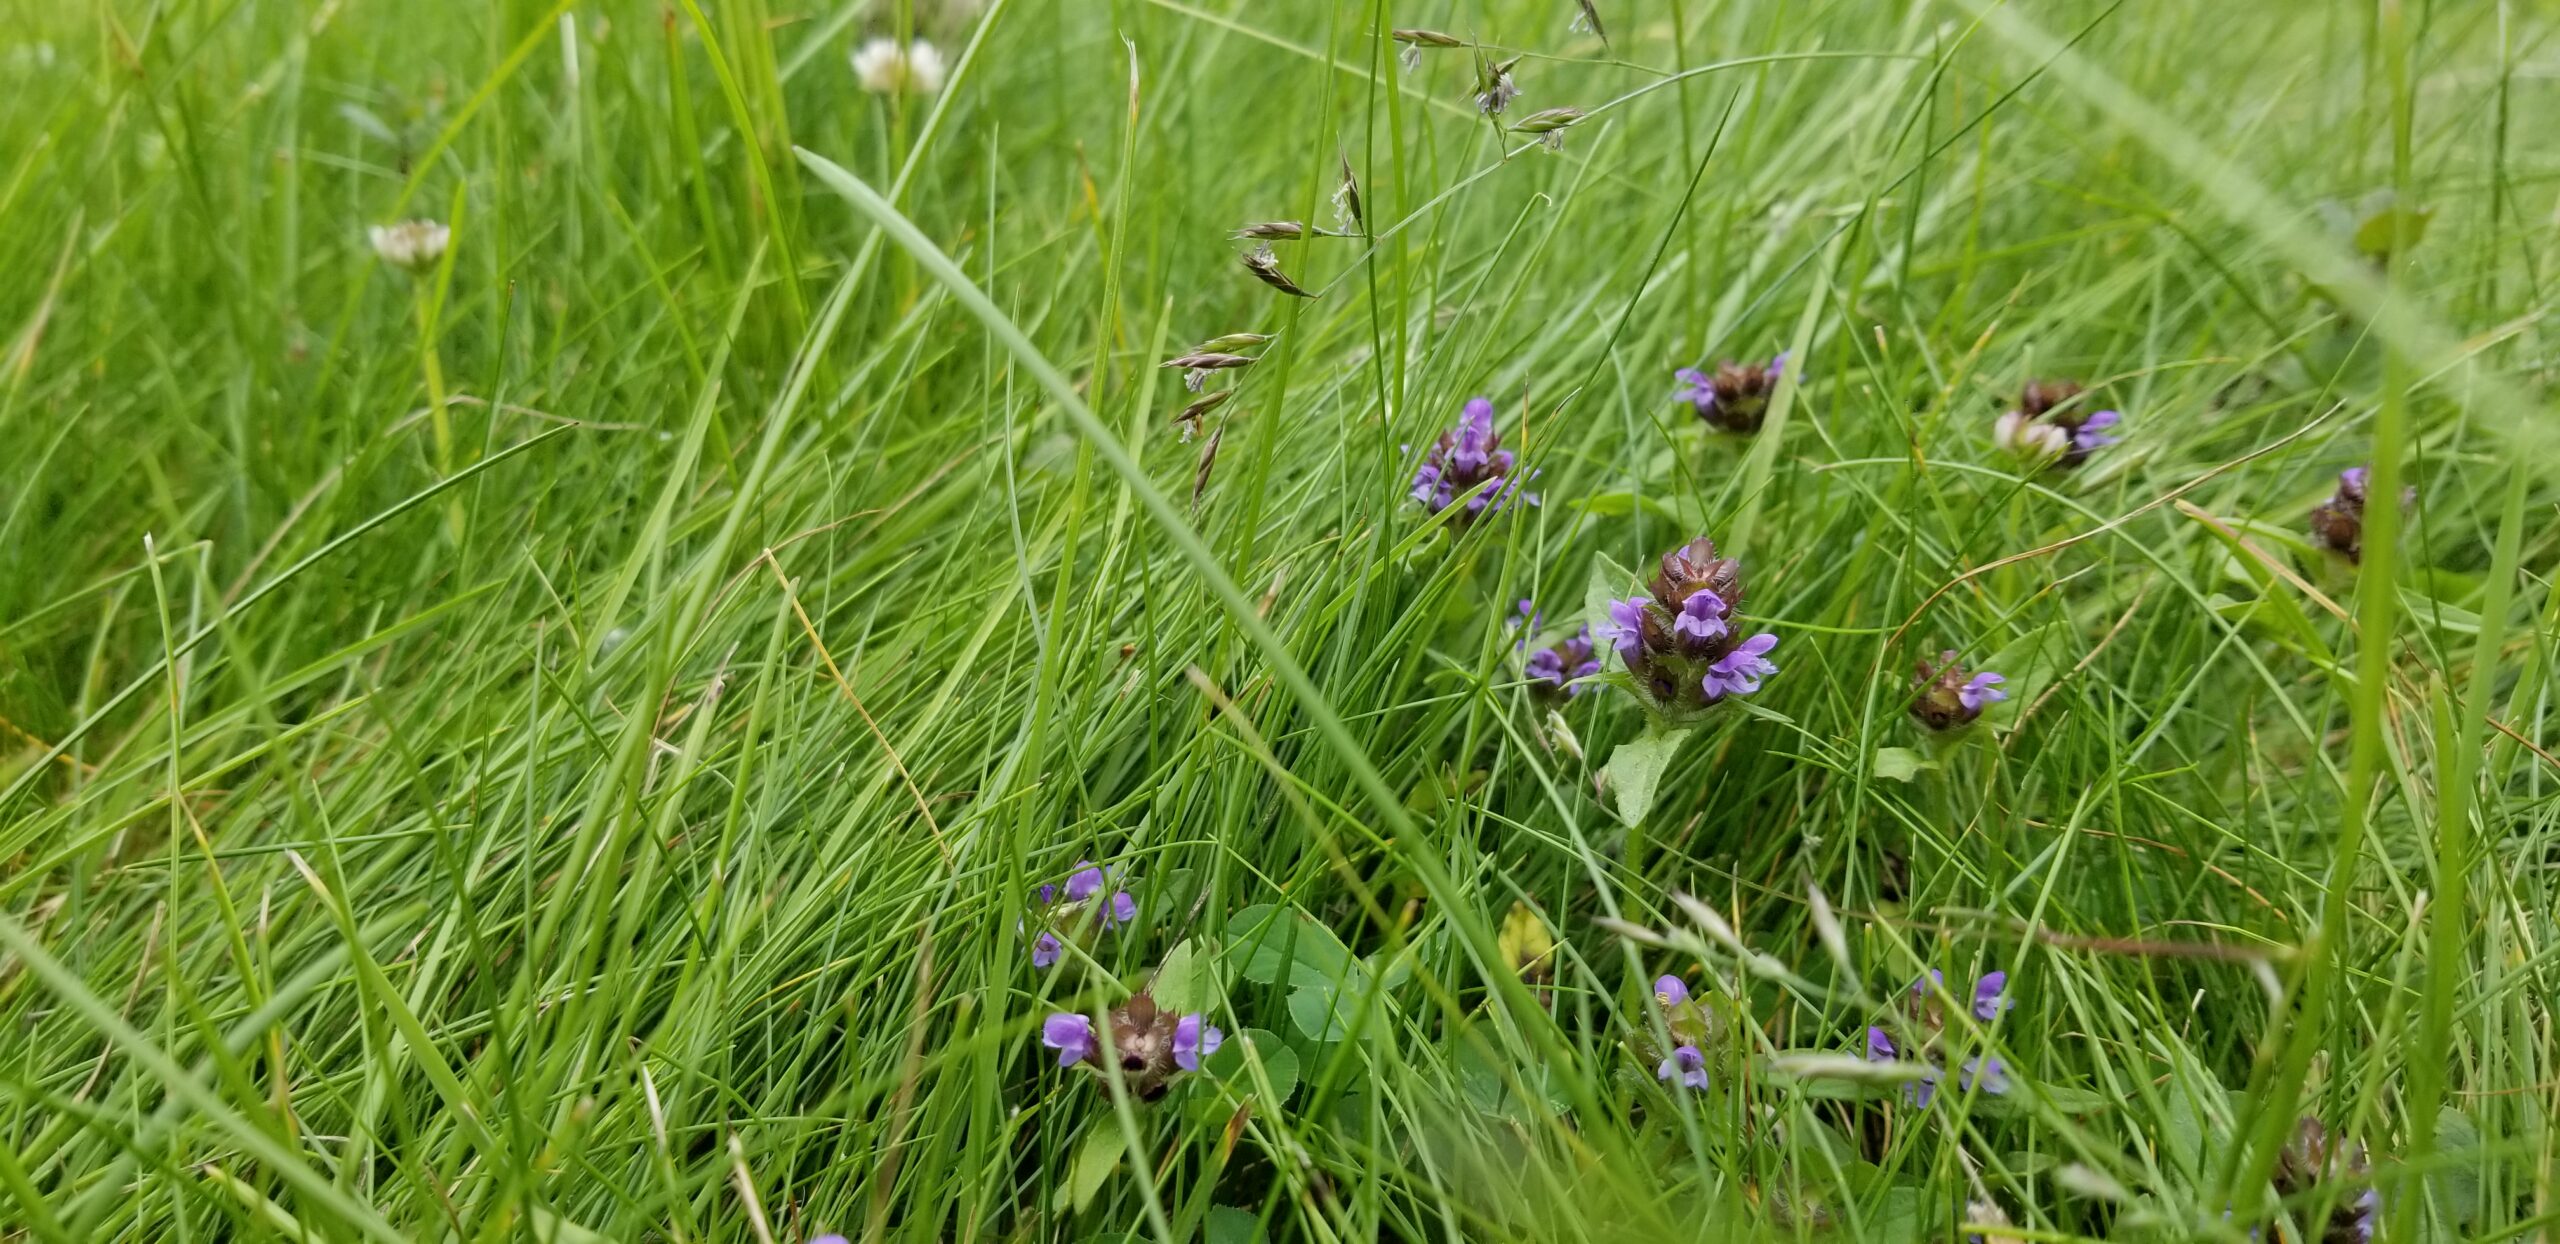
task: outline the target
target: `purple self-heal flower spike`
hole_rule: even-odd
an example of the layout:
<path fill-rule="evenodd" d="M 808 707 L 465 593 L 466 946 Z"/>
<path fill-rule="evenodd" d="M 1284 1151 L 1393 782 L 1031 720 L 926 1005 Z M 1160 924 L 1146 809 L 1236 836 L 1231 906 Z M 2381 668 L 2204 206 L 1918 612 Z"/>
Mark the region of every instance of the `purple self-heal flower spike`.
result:
<path fill-rule="evenodd" d="M 1042 1045 L 1060 1051 L 1059 1064 L 1062 1068 L 1093 1058 L 1098 1050 L 1094 1026 L 1087 1016 L 1071 1013 L 1053 1013 L 1043 1022 Z"/>
<path fill-rule="evenodd" d="M 1062 943 L 1053 933 L 1042 932 L 1034 942 L 1030 958 L 1034 967 L 1044 969 L 1052 966 L 1062 958 Z"/>
<path fill-rule="evenodd" d="M 1647 600 L 1641 597 L 1610 601 L 1608 608 L 1608 618 L 1593 625 L 1594 638 L 1613 645 L 1623 658 L 1633 658 L 1641 651 Z"/>
<path fill-rule="evenodd" d="M 1690 993 L 1683 980 L 1673 975 L 1665 975 L 1654 981 L 1654 994 L 1657 1004 L 1666 1009 L 1676 1007 L 1688 1001 Z"/>
<path fill-rule="evenodd" d="M 1776 646 L 1777 638 L 1773 633 L 1763 632 L 1744 641 L 1725 656 L 1710 666 L 1702 681 L 1705 696 L 1711 703 L 1727 695 L 1747 695 L 1757 691 L 1764 676 L 1777 672 L 1777 667 L 1763 655 Z"/>
<path fill-rule="evenodd" d="M 1215 1053 L 1223 1041 L 1223 1033 L 1198 1014 L 1183 1015 L 1176 1026 L 1171 1046 L 1172 1057 L 1183 1071 L 1197 1071 L 1206 1057 Z"/>
<path fill-rule="evenodd" d="M 1976 674 L 1957 691 L 1958 699 L 1967 711 L 1978 712 L 1987 704 L 2008 699 L 2006 692 L 1998 689 L 1998 685 L 2005 682 L 2004 675 L 1992 672 L 1981 672 Z"/>
<path fill-rule="evenodd" d="M 1701 589 L 1691 594 L 1684 602 L 1672 621 L 1674 635 L 1695 641 L 1701 645 L 1710 644 L 1726 635 L 1729 629 L 1725 619 L 1730 610 L 1726 602 L 1712 590 Z"/>
<path fill-rule="evenodd" d="M 2004 971 L 1995 970 L 1984 974 L 1976 983 L 1973 992 L 1972 1010 L 1978 1021 L 1989 1022 L 1994 1020 L 2012 1004 L 2004 996 L 2006 976 Z"/>
<path fill-rule="evenodd" d="M 1658 1064 L 1657 1077 L 1664 1082 L 1674 1082 L 1683 1087 L 1699 1090 L 1708 1088 L 1711 1081 L 1706 1070 L 1703 1054 L 1693 1045 L 1680 1045 Z"/>
<path fill-rule="evenodd" d="M 1133 923 L 1137 915 L 1137 905 L 1131 894 L 1126 891 L 1120 891 L 1113 894 L 1105 919 L 1105 925 L 1127 925 Z"/>
<path fill-rule="evenodd" d="M 1070 902 L 1082 902 L 1100 891 L 1106 882 L 1105 871 L 1087 861 L 1079 861 L 1074 872 L 1068 877 L 1064 890 L 1065 899 Z"/>

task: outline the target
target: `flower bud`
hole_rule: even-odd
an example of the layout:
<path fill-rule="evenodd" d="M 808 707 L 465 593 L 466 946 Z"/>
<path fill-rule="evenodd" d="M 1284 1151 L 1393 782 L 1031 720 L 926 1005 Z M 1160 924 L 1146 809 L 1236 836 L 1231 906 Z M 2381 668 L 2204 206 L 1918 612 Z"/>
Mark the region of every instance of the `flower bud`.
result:
<path fill-rule="evenodd" d="M 2308 521 L 2315 544 L 2343 557 L 2350 565 L 2359 562 L 2368 488 L 2368 469 L 2360 466 L 2342 472 L 2334 495 L 2314 509 Z M 2402 489 L 2402 503 L 2404 510 L 2415 502 L 2416 491 L 2413 486 Z"/>

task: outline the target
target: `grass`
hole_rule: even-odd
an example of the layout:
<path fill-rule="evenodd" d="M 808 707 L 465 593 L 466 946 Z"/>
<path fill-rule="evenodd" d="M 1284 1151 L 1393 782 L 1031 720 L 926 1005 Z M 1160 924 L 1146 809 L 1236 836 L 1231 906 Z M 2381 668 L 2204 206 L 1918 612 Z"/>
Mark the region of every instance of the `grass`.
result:
<path fill-rule="evenodd" d="M 2363 1211 L 2387 1240 L 2541 1240 L 2560 1222 L 2557 891 L 2560 421 L 2548 407 L 2554 23 L 2534 5 L 1598 2 L 1605 43 L 1560 3 L 876 2 L 506 0 L 475 6 L 15 3 L 0 51 L 0 1175 L 0 1240 L 590 1241 L 1462 1239 L 2307 1240 Z M 1696 534 L 1746 563 L 1748 625 L 1780 637 L 1764 689 L 1680 730 L 1613 685 L 1552 710 L 1523 679 L 1512 602 L 1536 600 L 1546 644 Z M 1042 1021 L 1148 990 L 1229 1034 L 1158 1102 L 1141 1079 L 1057 1067 Z M 1543 502 L 1458 525 L 1406 499 L 1416 455 L 1484 394 Z M 1997 451 L 1991 425 L 2033 377 L 2090 383 L 2125 435 L 2077 470 L 2037 470 Z M 2007 1092 L 1946 1080 L 1925 1107 L 1862 1057 L 1870 1024 L 1910 1048 L 1906 985 L 1943 972 L 1946 1058 L 1999 1058 Z M 1711 434 L 1674 395 L 1673 369 L 1784 352 L 1790 365 L 1758 434 Z M 1031 968 L 1038 889 L 1103 863 L 1141 915 Z M 1907 714 L 1912 663 L 1951 648 L 2013 693 L 1961 738 L 1934 738 Z M 2416 507 L 2371 506 L 2360 567 L 2313 546 L 2305 516 L 2361 463 Z M 1277 242 L 1296 299 L 1252 279 L 1239 224 L 1319 224 L 1347 164 L 1365 209 L 1354 235 Z M 846 63 L 863 37 L 930 37 L 951 70 L 938 94 L 867 94 Z M 1230 332 L 1271 334 L 1186 439 L 1173 355 Z M 1522 93 L 1497 124 L 1476 108 L 1477 47 L 1429 48 L 1404 73 L 1388 28 L 1427 27 L 1509 59 Z M 417 215 L 453 226 L 442 262 L 414 275 L 374 259 L 364 228 Z M 1674 1038 L 1698 1044 L 1711 1086 L 1674 1091 L 1654 1068 Z M 1559 105 L 1584 109 L 1554 153 L 1502 126 Z M 1960 1003 L 1997 967 L 2013 1006 L 1983 1023 Z M 2302 1121 L 2334 1137 L 2335 1161 L 2304 1169 Z M 1668 972 L 1697 995 L 1666 1013 L 1650 982 Z"/>

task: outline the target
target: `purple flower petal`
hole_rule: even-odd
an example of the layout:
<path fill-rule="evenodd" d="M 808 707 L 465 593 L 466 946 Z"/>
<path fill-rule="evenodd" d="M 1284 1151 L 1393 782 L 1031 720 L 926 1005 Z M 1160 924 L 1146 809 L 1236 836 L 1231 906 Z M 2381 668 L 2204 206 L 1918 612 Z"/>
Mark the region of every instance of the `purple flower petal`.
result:
<path fill-rule="evenodd" d="M 2004 996 L 2006 976 L 2004 971 L 1994 970 L 1983 975 L 1974 986 L 1972 1009 L 1976 1019 L 1986 1022 L 1994 1020 L 2012 1004 Z"/>
<path fill-rule="evenodd" d="M 1997 687 L 2006 681 L 2001 674 L 1986 671 L 1977 673 L 1957 691 L 1959 702 L 1970 712 L 1978 712 L 1987 704 L 2008 699 L 2006 693 Z"/>
<path fill-rule="evenodd" d="M 1703 1090 L 1709 1087 L 1710 1079 L 1705 1069 L 1703 1054 L 1693 1045 L 1680 1045 L 1657 1065 L 1658 1079 L 1692 1089 Z"/>
<path fill-rule="evenodd" d="M 1135 921 L 1137 914 L 1137 905 L 1131 894 L 1125 890 L 1114 893 L 1105 920 L 1106 925 L 1129 925 Z"/>
<path fill-rule="evenodd" d="M 1190 1014 L 1181 1017 L 1177 1023 L 1171 1049 L 1176 1064 L 1184 1071 L 1198 1071 L 1203 1059 L 1215 1053 L 1223 1043 L 1223 1032 L 1208 1024 L 1202 1015 Z"/>
<path fill-rule="evenodd" d="M 1747 695 L 1757 691 L 1764 676 L 1777 673 L 1777 667 L 1763 656 L 1778 643 L 1775 634 L 1763 632 L 1744 641 L 1711 666 L 1701 681 L 1706 697 L 1711 703 L 1728 695 Z"/>
<path fill-rule="evenodd" d="M 2358 466 L 2341 471 L 2340 480 L 2342 486 L 2356 492 L 2363 492 L 2368 488 L 2369 468 Z"/>
<path fill-rule="evenodd" d="M 1960 1088 L 1970 1092 L 1978 1086 L 1982 1092 L 1994 1095 L 2003 1095 L 2009 1090 L 2010 1083 L 2004 1064 L 1995 1057 L 1968 1059 L 1960 1071 L 1959 1080 Z"/>
<path fill-rule="evenodd" d="M 1729 611 L 1726 602 L 1712 590 L 1701 589 L 1688 597 L 1673 620 L 1673 630 L 1676 635 L 1707 643 L 1721 638 L 1730 631 L 1725 619 Z"/>
<path fill-rule="evenodd" d="M 1057 963 L 1062 956 L 1062 943 L 1053 933 L 1042 932 L 1034 942 L 1030 958 L 1034 968 L 1046 969 Z"/>
<path fill-rule="evenodd" d="M 1866 1060 L 1872 1063 L 1890 1062 L 1898 1058 L 1897 1050 L 1889 1035 L 1880 1027 L 1871 1026 L 1867 1029 L 1866 1050 Z"/>
<path fill-rule="evenodd" d="M 1059 1066 L 1063 1068 L 1094 1057 L 1098 1048 L 1093 1024 L 1089 1017 L 1072 1013 L 1053 1013 L 1043 1022 L 1042 1045 L 1060 1051 Z"/>
<path fill-rule="evenodd" d="M 1657 1004 L 1666 1009 L 1676 1007 L 1686 1002 L 1690 996 L 1690 992 L 1679 976 L 1665 975 L 1654 981 L 1654 994 Z"/>
<path fill-rule="evenodd" d="M 1065 899 L 1070 902 L 1081 902 L 1090 898 L 1101 890 L 1106 880 L 1103 870 L 1087 861 L 1080 861 L 1067 881 L 1064 890 Z"/>
<path fill-rule="evenodd" d="M 1645 597 L 1612 600 L 1608 606 L 1608 618 L 1592 625 L 1594 637 L 1602 642 L 1612 644 L 1623 658 L 1633 659 L 1640 651 L 1647 604 Z"/>
<path fill-rule="evenodd" d="M 1038 902 L 1044 906 L 1051 905 L 1056 901 L 1057 887 L 1053 884 L 1044 884 L 1038 889 Z"/>

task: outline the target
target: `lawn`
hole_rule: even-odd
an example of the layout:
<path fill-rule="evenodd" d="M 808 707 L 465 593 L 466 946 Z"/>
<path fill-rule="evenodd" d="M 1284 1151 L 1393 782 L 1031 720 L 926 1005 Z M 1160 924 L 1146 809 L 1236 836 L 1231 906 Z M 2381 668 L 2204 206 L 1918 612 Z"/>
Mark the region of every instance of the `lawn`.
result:
<path fill-rule="evenodd" d="M 938 1242 L 943 1241 L 2538 1241 L 2560 1229 L 2560 593 L 2560 411 L 2551 406 L 2560 14 L 2504 0 L 478 0 L 0 0 L 0 1241 Z"/>

